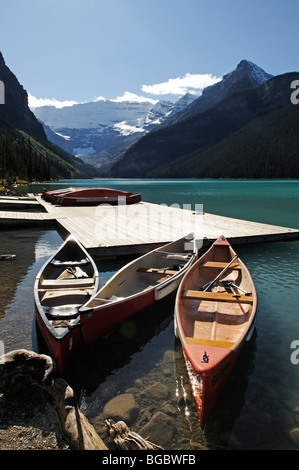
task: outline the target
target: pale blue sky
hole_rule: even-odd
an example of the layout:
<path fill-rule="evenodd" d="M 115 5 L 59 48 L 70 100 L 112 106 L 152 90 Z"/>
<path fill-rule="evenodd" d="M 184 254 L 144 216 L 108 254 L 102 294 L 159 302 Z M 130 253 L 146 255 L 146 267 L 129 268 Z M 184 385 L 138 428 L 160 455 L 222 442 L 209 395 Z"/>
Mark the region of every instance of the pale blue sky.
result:
<path fill-rule="evenodd" d="M 90 101 L 99 96 L 111 99 L 121 96 L 127 91 L 152 98 L 165 99 L 166 95 L 150 95 L 144 91 L 143 86 L 160 84 L 190 74 L 210 74 L 215 77 L 219 77 L 235 68 L 242 58 L 252 61 L 273 75 L 299 70 L 298 58 L 299 4 L 298 0 L 149 0 L 3 0 L 0 4 L 0 49 L 6 62 L 27 91 L 38 98 L 54 98 L 61 100 Z"/>

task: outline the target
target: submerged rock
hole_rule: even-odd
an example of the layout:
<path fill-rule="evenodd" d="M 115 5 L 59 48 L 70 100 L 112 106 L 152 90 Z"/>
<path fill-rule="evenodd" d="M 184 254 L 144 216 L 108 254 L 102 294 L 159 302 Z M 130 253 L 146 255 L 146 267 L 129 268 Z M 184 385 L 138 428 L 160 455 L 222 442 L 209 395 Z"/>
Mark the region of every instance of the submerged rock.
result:
<path fill-rule="evenodd" d="M 164 447 L 170 442 L 173 437 L 175 433 L 175 426 L 173 418 L 158 410 L 151 419 L 151 420 L 140 429 L 140 434 L 148 439 L 152 442 L 158 443 L 160 445 Z"/>
<path fill-rule="evenodd" d="M 291 428 L 290 435 L 290 436 L 294 444 L 295 444 L 298 449 L 299 447 L 299 428 L 297 427 L 292 429 Z"/>
<path fill-rule="evenodd" d="M 105 406 L 103 412 L 103 417 L 106 419 L 110 418 L 113 420 L 118 420 L 125 421 L 130 423 L 137 417 L 139 410 L 138 406 L 132 393 L 126 393 L 117 396 L 109 401 Z"/>
<path fill-rule="evenodd" d="M 164 400 L 168 398 L 169 394 L 168 388 L 164 385 L 159 382 L 155 382 L 155 383 L 146 388 L 141 394 L 142 398 L 146 398 L 158 400 Z"/>

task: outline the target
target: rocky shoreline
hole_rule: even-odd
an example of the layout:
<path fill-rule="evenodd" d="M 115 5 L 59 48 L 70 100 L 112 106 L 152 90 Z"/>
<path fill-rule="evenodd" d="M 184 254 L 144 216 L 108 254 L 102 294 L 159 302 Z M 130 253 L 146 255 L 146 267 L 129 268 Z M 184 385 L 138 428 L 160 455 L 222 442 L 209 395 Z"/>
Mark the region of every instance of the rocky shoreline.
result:
<path fill-rule="evenodd" d="M 19 394 L 18 400 L 9 400 L 0 393 L 0 450 L 69 450 L 70 446 L 64 437 L 58 424 L 53 406 L 47 393 L 36 387 L 31 387 L 29 393 L 24 392 Z"/>
<path fill-rule="evenodd" d="M 58 450 L 64 449 L 79 450 L 107 450 L 107 448 L 92 426 L 79 409 L 75 395 L 70 386 L 62 379 L 56 376 L 55 368 L 52 359 L 48 356 L 21 349 L 8 353 L 0 358 L 0 450 L 7 450 L 36 449 L 43 450 L 53 449 Z"/>
<path fill-rule="evenodd" d="M 75 395 L 71 387 L 62 379 L 56 376 L 55 368 L 52 359 L 48 356 L 21 349 L 9 353 L 0 357 L 0 450 L 108 450 L 117 448 L 124 450 L 149 450 L 164 449 L 131 430 L 123 420 L 130 422 L 139 414 L 139 408 L 131 390 L 110 400 L 106 405 L 100 417 L 100 423 L 95 423 L 99 429 L 99 434 L 96 429 L 80 411 Z M 167 414 L 160 410 L 150 419 L 143 432 L 165 442 L 174 435 L 174 429 Z M 156 382 L 147 392 L 159 399 L 168 398 L 168 388 Z M 108 448 L 99 435 L 105 435 L 112 444 Z M 114 423 L 113 418 L 120 421 Z"/>
<path fill-rule="evenodd" d="M 168 382 L 171 354 L 168 350 L 165 354 L 163 360 L 164 379 L 163 384 L 153 373 L 142 380 L 138 379 L 131 386 L 106 402 L 101 412 L 85 417 L 79 409 L 74 392 L 64 380 L 56 376 L 51 357 L 24 350 L 17 350 L 0 357 L 0 450 L 87 450 L 146 449 L 207 450 L 226 448 L 226 441 L 230 435 L 230 449 L 241 449 L 237 434 L 225 432 L 226 426 L 230 419 L 228 410 L 222 411 L 223 427 L 219 416 L 215 425 L 220 427 L 212 441 L 208 442 L 204 433 L 197 434 L 191 416 L 186 416 L 186 422 L 178 422 L 176 418 L 178 406 L 186 409 L 192 401 L 191 392 L 185 383 L 182 396 L 177 389 L 175 395 Z M 280 408 L 279 422 L 269 420 L 269 449 L 290 449 L 299 446 L 299 409 L 290 404 L 290 409 Z M 194 432 L 191 440 L 184 433 L 184 425 L 192 426 Z M 265 420 L 267 413 L 261 409 L 259 418 Z M 251 448 L 252 438 L 248 433 L 248 448 Z M 254 416 L 251 421 L 253 430 L 255 425 Z M 268 393 L 269 402 L 275 398 Z"/>

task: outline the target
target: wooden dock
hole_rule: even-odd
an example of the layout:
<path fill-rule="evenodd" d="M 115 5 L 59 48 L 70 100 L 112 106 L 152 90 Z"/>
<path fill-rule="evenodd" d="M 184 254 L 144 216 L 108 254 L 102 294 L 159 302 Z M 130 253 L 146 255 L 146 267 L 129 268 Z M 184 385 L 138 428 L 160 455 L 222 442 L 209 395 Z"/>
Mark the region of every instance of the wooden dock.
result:
<path fill-rule="evenodd" d="M 144 253 L 156 247 L 193 232 L 199 240 L 198 247 L 205 247 L 218 238 L 219 235 L 223 235 L 233 244 L 245 244 L 280 240 L 299 239 L 299 230 L 237 219 L 196 211 L 188 210 L 175 205 L 171 206 L 161 205 L 145 202 L 126 206 L 126 205 L 75 206 L 71 207 L 57 206 L 44 201 L 40 196 L 35 196 L 35 200 L 40 206 L 40 212 L 34 210 L 33 212 L 0 210 L 0 227 L 15 227 L 51 224 L 59 229 L 65 235 L 72 234 L 77 237 L 92 255 L 96 257 L 110 257 Z"/>

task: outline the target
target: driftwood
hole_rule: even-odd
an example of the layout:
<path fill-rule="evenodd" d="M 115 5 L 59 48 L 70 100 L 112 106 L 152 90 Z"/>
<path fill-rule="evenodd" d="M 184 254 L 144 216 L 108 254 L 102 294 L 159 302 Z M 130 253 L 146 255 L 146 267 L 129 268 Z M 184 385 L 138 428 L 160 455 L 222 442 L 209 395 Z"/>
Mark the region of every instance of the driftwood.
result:
<path fill-rule="evenodd" d="M 0 254 L 0 261 L 7 260 L 11 260 L 16 258 L 16 255 L 14 254 Z"/>
<path fill-rule="evenodd" d="M 109 419 L 104 421 L 109 430 L 110 437 L 116 446 L 122 450 L 164 450 L 163 448 L 143 438 L 135 432 L 131 431 L 124 421 L 118 421 L 116 424 L 113 420 Z"/>
<path fill-rule="evenodd" d="M 7 396 L 21 393 L 31 385 L 38 386 L 49 393 L 53 399 L 55 405 L 55 409 L 61 429 L 71 449 L 78 450 L 107 450 L 107 448 L 93 427 L 79 409 L 75 395 L 71 387 L 62 379 L 57 377 L 55 371 L 52 359 L 49 356 L 37 354 L 31 351 L 20 349 L 6 354 L 0 358 L 0 392 Z"/>

